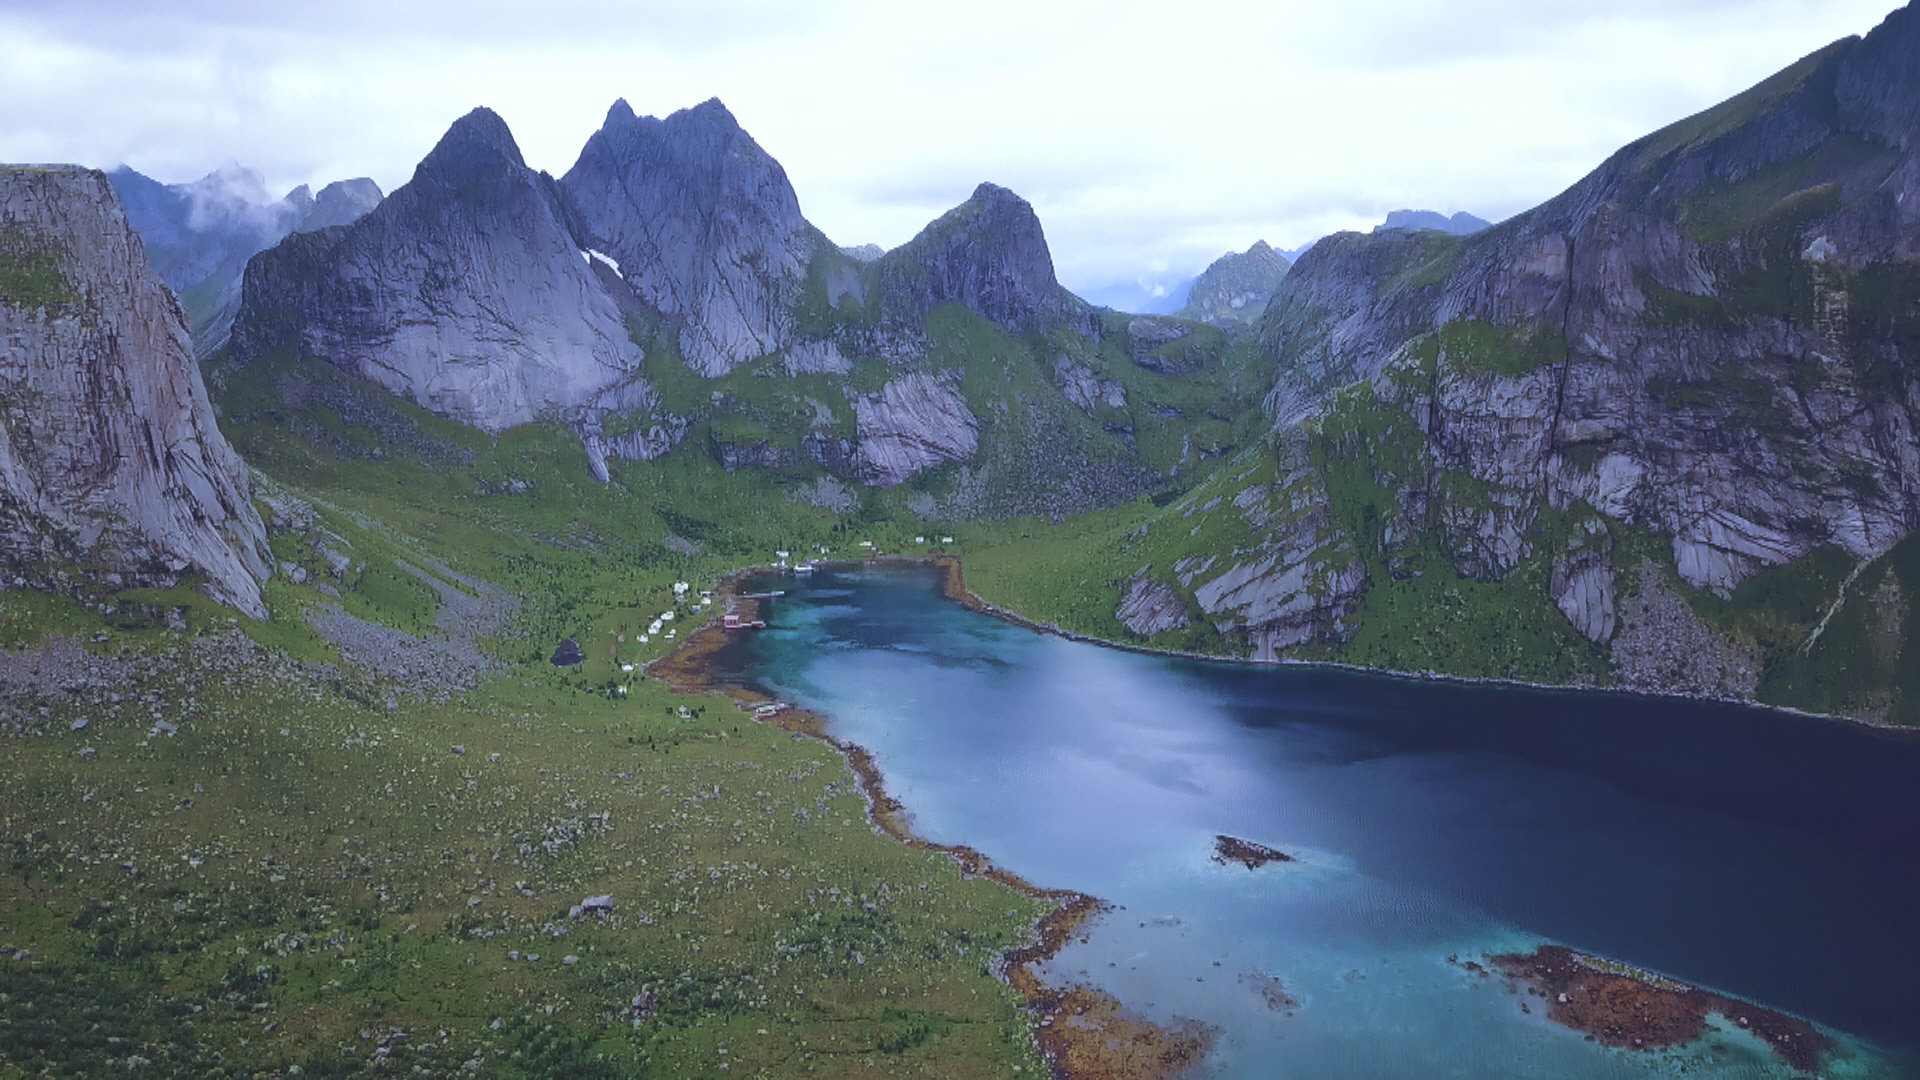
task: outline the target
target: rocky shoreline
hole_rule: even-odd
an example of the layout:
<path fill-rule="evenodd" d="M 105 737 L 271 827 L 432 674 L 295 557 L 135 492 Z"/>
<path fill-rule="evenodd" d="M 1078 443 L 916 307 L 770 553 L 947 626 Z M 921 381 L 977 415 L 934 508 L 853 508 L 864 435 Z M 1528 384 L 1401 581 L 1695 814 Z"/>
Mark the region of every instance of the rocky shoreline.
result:
<path fill-rule="evenodd" d="M 1148 1080 L 1172 1076 L 1203 1060 L 1214 1046 L 1217 1031 L 1195 1021 L 1170 1029 L 1130 1013 L 1117 999 L 1088 986 L 1052 987 L 1034 970 L 1068 943 L 1087 923 L 1108 909 L 1104 901 L 1075 891 L 1042 888 L 992 863 L 983 853 L 963 845 L 937 844 L 915 834 L 904 805 L 887 793 L 883 777 L 867 748 L 828 734 L 826 717 L 809 710 L 786 708 L 759 718 L 802 737 L 824 741 L 842 755 L 859 781 L 873 826 L 900 843 L 949 856 L 966 875 L 991 879 L 1021 894 L 1055 905 L 1036 925 L 1034 941 L 1001 955 L 999 975 L 1025 998 L 1038 1018 L 1035 1038 L 1056 1080 Z M 716 621 L 687 635 L 679 648 L 651 663 L 646 671 L 680 693 L 723 693 L 749 714 L 773 701 L 764 695 L 717 678 L 712 659 L 728 642 L 728 632 Z M 726 575 L 715 588 L 724 605 L 747 603 L 734 597 L 740 580 L 765 568 L 749 568 Z M 946 555 L 909 561 L 948 567 L 948 582 L 958 582 L 959 563 Z M 909 560 L 887 559 L 888 564 L 907 565 Z"/>
<path fill-rule="evenodd" d="M 964 846 L 935 844 L 915 835 L 903 806 L 889 795 L 869 750 L 826 733 L 826 718 L 807 710 L 785 709 L 765 719 L 799 735 L 826 741 L 843 755 L 859 779 L 875 827 L 905 844 L 949 855 L 969 874 L 989 877 L 1017 891 L 1058 905 L 1036 925 L 1035 942 L 1003 954 L 1001 973 L 1040 1016 L 1035 1037 L 1057 1080 L 1122 1080 L 1173 1076 L 1205 1059 L 1219 1032 L 1197 1021 L 1171 1028 L 1128 1014 L 1120 1002 L 1090 986 L 1049 987 L 1034 970 L 1107 908 L 1103 901 L 1072 891 L 1043 889 L 991 864 L 981 853 Z M 1779 1012 L 1585 956 L 1564 946 L 1548 945 L 1531 954 L 1489 957 L 1492 967 L 1550 1000 L 1548 1016 L 1606 1045 L 1630 1049 L 1656 1049 L 1692 1042 L 1709 1031 L 1708 1014 L 1718 1013 L 1766 1042 L 1792 1068 L 1812 1071 L 1831 1042 L 1809 1023 Z M 1142 654 L 1245 663 L 1256 661 L 1177 652 L 1100 639 L 1030 619 L 985 601 L 967 589 L 960 559 L 936 552 L 919 558 L 886 556 L 821 565 L 923 567 L 939 569 L 943 596 L 969 609 L 1037 632 Z M 762 694 L 715 680 L 709 660 L 728 640 L 717 622 L 688 636 L 680 648 L 650 665 L 649 671 L 681 692 L 723 692 L 747 712 L 770 701 Z M 1473 680 L 1428 673 L 1413 674 L 1325 663 L 1313 665 L 1427 681 L 1488 683 L 1566 692 L 1606 691 L 1637 696 L 1684 697 L 1767 708 L 1815 720 L 1839 721 L 1894 737 L 1920 737 L 1919 731 L 1857 718 L 1807 713 L 1721 696 L 1688 697 L 1633 687 L 1556 687 L 1506 680 Z M 1220 837 L 1215 860 L 1247 863 L 1250 868 L 1289 858 L 1282 853 L 1230 837 Z M 738 581 L 765 568 L 736 571 L 722 580 L 718 595 L 731 596 Z"/>
<path fill-rule="evenodd" d="M 966 588 L 960 562 L 955 556 L 935 554 L 909 559 L 891 557 L 872 561 L 896 565 L 931 565 L 944 570 L 943 595 L 969 609 L 1026 628 L 1071 640 L 1134 653 L 1207 662 L 1272 667 L 1299 667 L 1332 669 L 1417 681 L 1510 687 L 1554 692 L 1615 694 L 1627 697 L 1659 698 L 1738 705 L 1812 720 L 1845 724 L 1894 738 L 1920 739 L 1920 729 L 1891 723 L 1869 717 L 1819 713 L 1759 702 L 1749 696 L 1703 689 L 1696 694 L 1657 689 L 1650 679 L 1638 678 L 1616 686 L 1547 684 L 1500 678 L 1469 678 L 1430 671 L 1412 672 L 1341 663 L 1336 661 L 1264 660 L 1155 648 L 1135 643 L 1116 641 L 1068 630 L 1055 624 L 1039 622 L 988 602 Z M 1741 658 L 1721 659 L 1731 666 Z"/>

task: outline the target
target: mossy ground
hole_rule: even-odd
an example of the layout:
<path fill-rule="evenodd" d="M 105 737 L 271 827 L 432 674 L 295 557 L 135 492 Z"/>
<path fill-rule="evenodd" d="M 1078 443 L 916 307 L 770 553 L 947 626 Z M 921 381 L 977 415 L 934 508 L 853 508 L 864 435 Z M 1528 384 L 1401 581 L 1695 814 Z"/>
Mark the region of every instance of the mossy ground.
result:
<path fill-rule="evenodd" d="M 62 253 L 55 241 L 23 225 L 10 223 L 0 229 L 0 301 L 24 308 L 77 304 L 82 298 L 74 285 L 59 269 Z"/>

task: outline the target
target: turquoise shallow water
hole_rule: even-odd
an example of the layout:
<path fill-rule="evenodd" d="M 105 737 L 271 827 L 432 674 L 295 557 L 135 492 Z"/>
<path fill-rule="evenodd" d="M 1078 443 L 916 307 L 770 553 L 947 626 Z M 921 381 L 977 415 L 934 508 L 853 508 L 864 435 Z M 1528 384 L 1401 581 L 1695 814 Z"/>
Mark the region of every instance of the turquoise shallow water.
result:
<path fill-rule="evenodd" d="M 1826 1076 L 1920 1076 L 1920 996 L 1907 985 L 1920 964 L 1920 746 L 1820 721 L 1690 702 L 1427 683 L 1326 670 L 1205 664 L 1099 648 L 1015 628 L 944 601 L 930 572 L 864 569 L 784 581 L 768 627 L 727 657 L 741 678 L 827 714 L 836 734 L 868 747 L 925 837 L 973 846 L 1034 883 L 1096 894 L 1116 908 L 1051 962 L 1049 976 L 1093 983 L 1153 1018 L 1200 1018 L 1223 1032 L 1206 1072 L 1217 1077 L 1661 1076 L 1764 1077 L 1792 1075 L 1763 1046 L 1734 1030 L 1683 1049 L 1649 1054 L 1607 1050 L 1547 1021 L 1503 983 L 1453 963 L 1556 941 L 1814 1019 L 1840 1041 Z M 1275 845 L 1298 860 L 1253 871 L 1210 861 L 1218 832 Z M 1295 1005 L 1275 1010 L 1263 992 L 1276 981 Z"/>

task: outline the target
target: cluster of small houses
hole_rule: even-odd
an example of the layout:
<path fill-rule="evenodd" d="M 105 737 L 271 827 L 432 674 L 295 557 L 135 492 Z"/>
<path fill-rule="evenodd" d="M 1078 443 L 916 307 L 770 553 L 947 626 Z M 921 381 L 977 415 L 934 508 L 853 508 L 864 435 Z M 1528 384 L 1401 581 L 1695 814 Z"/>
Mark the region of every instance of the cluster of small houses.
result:
<path fill-rule="evenodd" d="M 774 569 L 790 569 L 796 573 L 803 575 L 810 574 L 818 568 L 819 560 L 812 558 L 806 558 L 789 566 L 789 560 L 793 558 L 793 552 L 786 550 L 775 550 Z M 861 540 L 855 545 L 866 553 L 873 553 L 880 550 L 880 546 L 870 540 Z M 954 544 L 954 536 L 940 536 L 931 540 L 945 547 Z M 916 535 L 911 542 L 915 545 L 926 545 L 930 542 L 930 537 L 923 535 Z M 821 555 L 829 554 L 829 549 L 823 545 L 817 545 L 816 552 Z M 907 546 L 904 541 L 896 546 L 903 549 Z"/>
<path fill-rule="evenodd" d="M 667 626 L 676 618 L 675 611 L 670 609 L 659 613 L 636 638 L 636 643 L 645 644 L 655 637 L 665 640 L 675 640 L 678 629 Z M 774 568 L 789 570 L 803 576 L 813 574 L 821 564 L 817 558 L 805 558 L 790 564 L 795 554 L 789 550 L 775 550 Z M 722 614 L 721 626 L 726 630 L 764 629 L 765 621 L 745 619 L 737 611 L 729 610 Z M 673 582 L 672 589 L 676 603 L 686 603 L 691 587 L 687 581 Z M 701 589 L 696 607 L 704 609 L 712 606 L 714 593 Z M 869 553 L 880 550 L 873 540 L 860 540 L 856 546 Z M 744 596 L 739 599 L 764 599 L 782 595 L 776 592 Z M 943 546 L 955 543 L 953 536 L 940 536 L 931 540 Z M 931 541 L 927 535 L 916 535 L 912 542 L 916 545 L 926 545 Z M 630 674 L 636 670 L 634 662 L 621 663 L 621 672 Z M 815 549 L 819 555 L 829 554 L 829 548 L 819 544 Z M 626 696 L 627 688 L 621 685 L 616 692 L 622 696 Z"/>

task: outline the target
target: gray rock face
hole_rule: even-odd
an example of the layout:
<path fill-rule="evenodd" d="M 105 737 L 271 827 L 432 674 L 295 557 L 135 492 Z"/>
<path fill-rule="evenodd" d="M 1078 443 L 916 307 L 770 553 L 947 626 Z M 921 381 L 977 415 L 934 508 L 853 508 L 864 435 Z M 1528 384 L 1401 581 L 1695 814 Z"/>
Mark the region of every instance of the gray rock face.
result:
<path fill-rule="evenodd" d="M 1102 408 L 1124 409 L 1126 405 L 1125 388 L 1117 381 L 1101 377 L 1090 367 L 1064 356 L 1057 356 L 1054 361 L 1051 375 L 1053 384 L 1070 401 L 1082 410 L 1091 414 Z"/>
<path fill-rule="evenodd" d="M 1230 253 L 1215 261 L 1195 280 L 1186 305 L 1178 314 L 1182 317 L 1221 326 L 1257 324 L 1266 307 L 1269 298 L 1287 272 L 1290 262 L 1262 239 L 1243 253 Z"/>
<path fill-rule="evenodd" d="M 1092 309 L 1059 286 L 1038 220 L 1023 199 L 989 184 L 895 252 L 842 252 L 805 221 L 785 174 L 715 100 L 661 120 L 637 117 L 620 101 L 559 183 L 527 169 L 500 119 L 482 109 L 458 122 L 405 186 L 353 224 L 294 234 L 250 263 L 234 338 L 237 361 L 286 352 L 339 365 L 431 409 L 490 432 L 539 419 L 566 421 L 581 438 L 592 474 L 606 480 L 611 460 L 657 458 L 706 423 L 706 449 L 727 468 L 818 464 L 840 479 L 893 485 L 923 468 L 976 455 L 983 421 L 932 367 L 928 314 L 944 305 L 962 305 L 1018 335 L 1068 327 L 1093 340 L 1102 328 Z M 1088 445 L 1069 404 L 1048 392 L 1044 401 L 997 404 L 991 421 L 1023 424 L 993 443 L 992 501 L 1009 506 L 1008 490 L 1036 487 L 1023 470 L 1045 472 L 1063 459 L 1090 476 L 1038 476 L 1048 507 L 1130 495 L 1158 479 L 1125 459 L 1126 445 Z M 764 358 L 755 374 L 819 380 L 838 391 L 769 439 L 754 437 L 766 418 L 746 418 L 730 396 L 673 395 L 684 415 L 670 415 L 645 379 L 635 338 L 677 351 L 692 371 L 715 377 Z M 1083 364 L 1059 372 L 1086 410 L 1125 410 L 1122 387 Z M 1196 330 L 1190 323 L 1160 319 L 1141 340 L 1145 364 L 1185 364 L 1152 351 Z M 878 394 L 857 391 L 848 377 L 883 364 L 890 380 Z M 853 437 L 834 419 L 840 392 L 857 417 Z M 1126 421 L 1109 414 L 1098 423 L 1125 437 Z M 974 505 L 970 487 L 954 506 Z"/>
<path fill-rule="evenodd" d="M 1273 484 L 1245 487 L 1231 503 L 1211 502 L 1184 511 L 1178 523 L 1213 513 L 1240 516 L 1263 540 L 1255 549 L 1236 551 L 1224 557 L 1195 558 L 1182 575 L 1184 583 L 1195 582 L 1194 599 L 1207 614 L 1219 617 L 1223 625 L 1246 629 L 1256 659 L 1273 659 L 1279 650 L 1319 638 L 1344 639 L 1350 631 L 1345 620 L 1366 577 L 1351 540 L 1342 533 L 1329 514 L 1325 484 L 1312 466 L 1307 440 L 1295 431 L 1279 438 L 1274 449 L 1279 472 Z"/>
<path fill-rule="evenodd" d="M 1168 585 L 1154 581 L 1143 575 L 1132 579 L 1115 615 L 1127 629 L 1144 638 L 1188 625 L 1189 619 L 1185 603 L 1177 591 Z"/>
<path fill-rule="evenodd" d="M 795 343 L 792 311 L 815 253 L 833 246 L 805 220 L 782 167 L 746 134 L 718 99 L 661 119 L 637 117 L 624 100 L 617 101 L 559 185 L 583 245 L 607 253 L 622 267 L 624 280 L 640 299 L 678 322 L 681 355 L 690 368 L 708 376 L 720 376 L 743 363 Z"/>
<path fill-rule="evenodd" d="M 1094 327 L 1092 309 L 1058 284 L 1041 224 L 1028 203 L 1010 191 L 982 182 L 967 201 L 933 222 L 907 243 L 876 260 L 882 309 L 888 322 L 917 329 L 933 307 L 948 303 L 964 306 L 1015 332 L 1033 331 L 1061 322 L 1091 333 Z"/>
<path fill-rule="evenodd" d="M 415 402 L 491 433 L 544 417 L 590 424 L 612 408 L 649 398 L 640 374 L 641 352 L 627 334 L 624 317 L 591 258 L 568 230 L 552 180 L 527 168 L 503 121 L 483 108 L 457 121 L 404 187 L 354 224 L 295 235 L 255 259 L 247 270 L 243 307 L 234 329 L 235 352 L 244 359 L 284 349 L 341 366 Z"/>
<path fill-rule="evenodd" d="M 888 382 L 875 395 L 852 395 L 857 433 L 853 466 L 861 481 L 877 486 L 889 486 L 903 482 L 921 469 L 951 461 L 971 459 L 978 445 L 979 422 L 960 395 L 946 380 L 918 371 Z"/>
<path fill-rule="evenodd" d="M 1567 192 L 1533 211 L 1464 238 L 1410 228 L 1331 236 L 1311 248 L 1284 278 L 1260 327 L 1281 372 L 1266 405 L 1280 432 L 1316 427 L 1334 412 L 1366 411 L 1406 435 L 1416 473 L 1395 478 L 1399 511 L 1382 529 L 1388 557 L 1436 533 L 1462 575 L 1500 579 L 1534 553 L 1527 538 L 1544 512 L 1592 513 L 1668 536 L 1683 579 L 1723 593 L 1764 567 L 1793 561 L 1828 543 L 1870 559 L 1920 523 L 1920 381 L 1914 367 L 1920 320 L 1911 302 L 1920 274 L 1920 56 L 1920 10 L 1897 10 L 1870 37 L 1837 42 L 1730 102 L 1631 144 Z M 1602 537 L 1577 537 L 1567 552 L 1552 552 L 1551 598 L 1585 636 L 1604 642 L 1622 626 L 1611 549 Z"/>
<path fill-rule="evenodd" d="M 271 575 L 270 557 L 246 469 L 219 432 L 196 362 L 183 310 L 153 271 L 104 174 L 72 167 L 0 169 L 0 419 L 0 548 L 11 565 L 9 576 L 43 584 L 65 564 L 78 564 L 119 584 L 172 585 L 184 574 L 202 575 L 209 595 L 258 619 L 266 616 L 259 583 Z"/>

